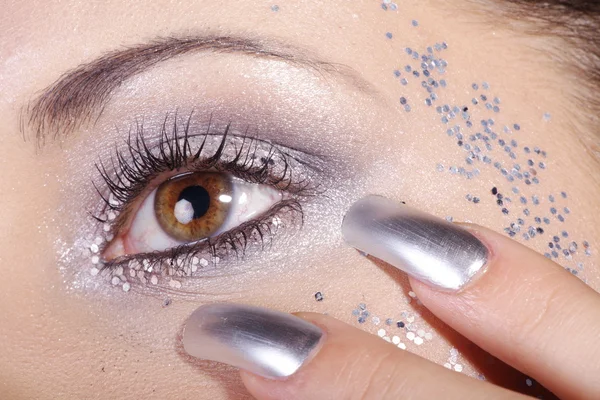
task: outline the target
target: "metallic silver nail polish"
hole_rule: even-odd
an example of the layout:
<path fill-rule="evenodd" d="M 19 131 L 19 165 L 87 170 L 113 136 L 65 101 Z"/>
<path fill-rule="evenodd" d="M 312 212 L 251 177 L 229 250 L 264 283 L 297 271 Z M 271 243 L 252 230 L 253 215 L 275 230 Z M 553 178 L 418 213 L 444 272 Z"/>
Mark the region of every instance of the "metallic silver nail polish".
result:
<path fill-rule="evenodd" d="M 353 204 L 345 216 L 342 225 L 343 238 L 348 244 L 364 252 L 389 263 L 417 279 L 436 288 L 452 291 L 458 291 L 472 279 L 479 271 L 483 271 L 489 256 L 488 250 L 484 244 L 468 231 L 457 225 L 379 196 L 368 196 Z"/>
<path fill-rule="evenodd" d="M 316 348 L 323 334 L 321 329 L 293 315 L 253 306 L 223 303 L 206 305 L 200 307 L 194 311 L 186 323 L 183 338 L 184 350 L 194 357 L 225 363 L 271 379 L 288 377 L 298 370 Z"/>

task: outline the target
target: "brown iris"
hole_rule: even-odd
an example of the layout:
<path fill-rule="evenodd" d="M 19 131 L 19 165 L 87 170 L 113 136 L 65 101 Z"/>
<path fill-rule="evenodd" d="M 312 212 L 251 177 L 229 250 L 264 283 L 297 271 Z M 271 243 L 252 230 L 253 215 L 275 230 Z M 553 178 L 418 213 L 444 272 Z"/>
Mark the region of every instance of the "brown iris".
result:
<path fill-rule="evenodd" d="M 232 185 L 231 180 L 227 175 L 215 172 L 199 172 L 172 178 L 161 184 L 157 189 L 154 206 L 155 214 L 161 226 L 167 234 L 178 240 L 187 242 L 200 240 L 214 234 L 224 223 L 228 215 L 232 199 Z"/>

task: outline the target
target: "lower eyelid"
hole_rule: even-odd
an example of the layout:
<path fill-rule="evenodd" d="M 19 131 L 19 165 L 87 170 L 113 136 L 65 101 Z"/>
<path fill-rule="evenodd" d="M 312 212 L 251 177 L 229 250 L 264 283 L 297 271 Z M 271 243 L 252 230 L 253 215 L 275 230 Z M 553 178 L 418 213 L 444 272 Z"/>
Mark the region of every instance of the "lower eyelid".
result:
<path fill-rule="evenodd" d="M 165 252 L 146 253 L 118 259 L 106 264 L 106 268 L 111 274 L 120 273 L 120 278 L 129 274 L 142 284 L 148 283 L 159 284 L 163 281 L 171 282 L 176 279 L 175 289 L 181 283 L 177 280 L 200 274 L 204 276 L 220 271 L 224 263 L 229 264 L 244 260 L 249 252 L 264 251 L 272 244 L 280 229 L 300 229 L 304 217 L 301 205 L 295 199 L 287 199 L 282 201 L 273 207 L 257 221 L 251 221 L 233 230 L 207 240 L 180 246 Z"/>

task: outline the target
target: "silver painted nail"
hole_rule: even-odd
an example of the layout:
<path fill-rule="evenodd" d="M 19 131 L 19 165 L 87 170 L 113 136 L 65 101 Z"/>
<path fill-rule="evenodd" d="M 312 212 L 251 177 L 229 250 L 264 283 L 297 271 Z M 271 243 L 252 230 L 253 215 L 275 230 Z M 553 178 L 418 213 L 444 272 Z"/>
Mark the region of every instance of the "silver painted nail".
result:
<path fill-rule="evenodd" d="M 221 303 L 201 306 L 193 312 L 186 323 L 183 336 L 183 344 L 186 352 L 195 357 L 225 363 L 265 377 L 274 379 L 287 377 L 295 373 L 311 355 L 322 337 L 322 329 L 290 314 L 247 305 Z"/>
<path fill-rule="evenodd" d="M 343 238 L 349 245 L 388 263 L 417 279 L 436 288 L 452 291 L 458 291 L 472 279 L 479 271 L 483 271 L 489 256 L 488 250 L 482 242 L 464 228 L 436 217 L 379 196 L 368 196 L 353 204 L 345 216 L 342 225 Z"/>

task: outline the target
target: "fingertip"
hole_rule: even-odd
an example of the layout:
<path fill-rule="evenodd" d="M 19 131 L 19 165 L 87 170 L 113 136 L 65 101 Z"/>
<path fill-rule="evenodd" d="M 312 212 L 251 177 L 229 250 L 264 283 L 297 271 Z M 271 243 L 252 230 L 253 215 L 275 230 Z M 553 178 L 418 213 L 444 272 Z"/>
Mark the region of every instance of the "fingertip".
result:
<path fill-rule="evenodd" d="M 594 365 L 600 351 L 598 347 L 577 345 L 586 342 L 584 329 L 571 329 L 586 320 L 586 326 L 600 326 L 597 310 L 600 306 L 600 297 L 596 292 L 556 263 L 530 248 L 504 235 L 483 227 L 471 224 L 460 224 L 463 228 L 469 231 L 490 248 L 490 257 L 483 274 L 476 277 L 456 293 L 445 292 L 413 278 L 409 280 L 414 292 L 425 307 L 455 330 L 491 354 L 532 377 L 557 394 L 569 399 L 578 389 L 597 394 L 599 386 L 591 380 L 585 382 L 585 388 L 577 388 L 570 384 L 587 372 L 586 365 Z M 578 304 L 587 306 L 573 307 L 575 297 Z M 562 380 L 555 380 L 556 376 L 569 377 Z"/>

